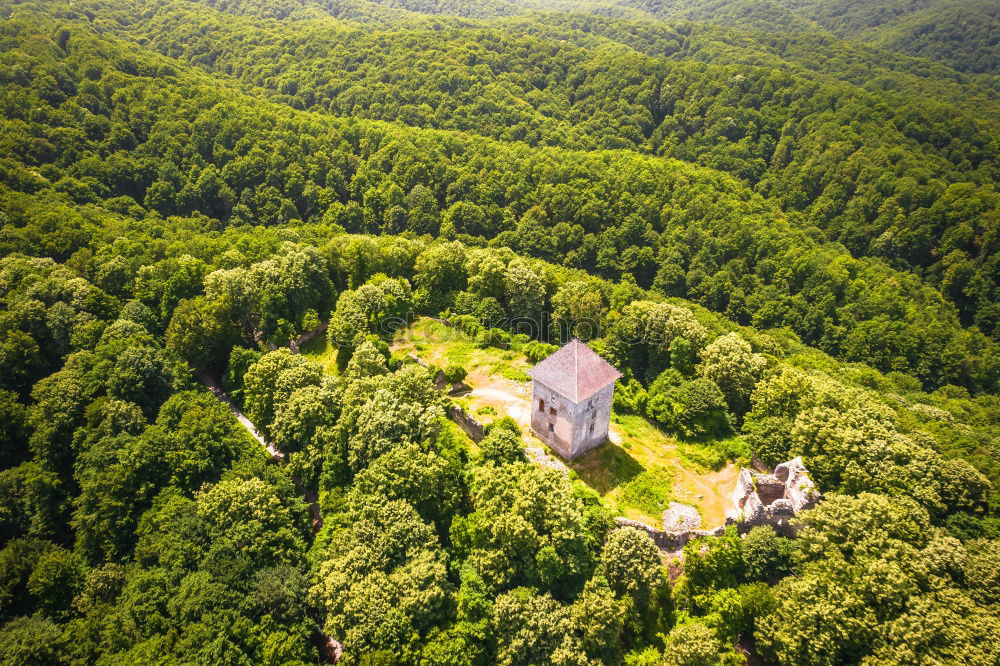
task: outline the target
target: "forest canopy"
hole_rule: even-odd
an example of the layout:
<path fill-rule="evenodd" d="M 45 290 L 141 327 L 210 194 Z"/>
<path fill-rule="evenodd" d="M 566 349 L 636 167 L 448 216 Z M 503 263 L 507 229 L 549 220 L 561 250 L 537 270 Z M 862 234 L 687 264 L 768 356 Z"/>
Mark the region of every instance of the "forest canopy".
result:
<path fill-rule="evenodd" d="M 744 664 L 749 652 L 767 664 L 996 664 L 1000 540 L 1000 274 L 995 10 L 973 2 L 963 24 L 942 4 L 897 2 L 879 15 L 870 3 L 368 0 L 10 0 L 0 3 L 0 519 L 0 659 L 6 663 L 260 663 L 541 664 Z M 702 537 L 667 556 L 644 531 L 618 525 L 614 510 L 581 476 L 535 463 L 514 420 L 497 420 L 475 444 L 447 416 L 456 406 L 441 388 L 460 386 L 477 368 L 459 364 L 427 369 L 389 346 L 418 317 L 433 317 L 478 348 L 536 361 L 578 336 L 621 371 L 613 414 L 641 422 L 712 465 L 769 467 L 801 455 L 824 499 L 795 520 L 796 539 L 763 527 Z M 300 350 L 308 339 L 330 351 L 323 363 Z"/>

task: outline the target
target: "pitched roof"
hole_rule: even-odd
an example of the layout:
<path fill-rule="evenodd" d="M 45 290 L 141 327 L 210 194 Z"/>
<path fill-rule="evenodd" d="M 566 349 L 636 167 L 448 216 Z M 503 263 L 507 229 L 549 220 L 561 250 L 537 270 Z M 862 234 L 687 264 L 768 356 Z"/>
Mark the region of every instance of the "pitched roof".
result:
<path fill-rule="evenodd" d="M 581 341 L 575 338 L 560 349 L 533 367 L 528 373 L 533 379 L 577 403 L 593 395 L 623 375 Z"/>

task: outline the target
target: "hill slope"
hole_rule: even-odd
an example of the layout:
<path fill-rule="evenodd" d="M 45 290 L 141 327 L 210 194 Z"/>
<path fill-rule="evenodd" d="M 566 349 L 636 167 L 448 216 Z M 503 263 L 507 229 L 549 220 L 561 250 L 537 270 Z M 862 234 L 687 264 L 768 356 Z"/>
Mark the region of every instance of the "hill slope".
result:
<path fill-rule="evenodd" d="M 800 227 L 816 226 L 855 255 L 879 257 L 899 269 L 914 271 L 940 289 L 958 306 L 962 321 L 994 336 L 999 327 L 996 232 L 998 203 L 992 184 L 998 180 L 996 103 L 986 100 L 969 108 L 958 99 L 982 95 L 975 86 L 948 82 L 938 102 L 925 98 L 936 91 L 933 74 L 924 79 L 836 77 L 796 65 L 774 67 L 790 54 L 804 51 L 795 43 L 767 46 L 725 33 L 688 37 L 673 30 L 658 30 L 641 38 L 615 40 L 640 24 L 595 18 L 508 20 L 501 30 L 478 21 L 398 27 L 388 32 L 373 32 L 326 18 L 270 22 L 231 17 L 204 3 L 161 0 L 155 13 L 141 11 L 147 5 L 126 2 L 109 29 L 142 45 L 264 89 L 276 100 L 292 107 L 428 127 L 470 131 L 501 140 L 579 149 L 623 148 L 681 159 L 732 174 L 779 204 Z M 844 43 L 806 43 L 810 59 L 829 52 L 845 54 L 836 69 L 855 66 Z M 38 7 L 70 18 L 82 6 L 46 3 Z"/>
<path fill-rule="evenodd" d="M 82 3 L 20 4 L 0 25 L 0 653 L 10 663 L 110 663 L 307 664 L 334 660 L 418 664 L 744 664 L 747 644 L 767 664 L 995 663 L 1000 656 L 997 581 L 1000 548 L 998 351 L 920 272 L 852 255 L 762 187 L 725 170 L 661 155 L 645 145 L 582 150 L 575 96 L 600 80 L 596 95 L 616 90 L 615 78 L 642 64 L 686 87 L 662 122 L 723 122 L 710 107 L 736 112 L 771 93 L 795 106 L 821 105 L 799 120 L 828 124 L 808 141 L 828 150 L 831 168 L 845 168 L 855 143 L 824 143 L 837 129 L 870 138 L 893 109 L 804 74 L 796 62 L 755 79 L 764 91 L 740 90 L 744 67 L 720 62 L 730 46 L 744 57 L 776 57 L 731 31 L 706 32 L 702 63 L 689 50 L 680 63 L 623 45 L 673 43 L 674 31 L 629 31 L 629 20 L 516 16 L 495 25 L 535 25 L 479 44 L 492 30 L 477 20 L 431 17 L 381 32 L 311 11 L 286 21 L 228 16 L 208 6 Z M 613 406 L 623 440 L 603 443 L 596 462 L 567 475 L 530 461 L 515 423 L 499 418 L 476 445 L 443 416 L 456 402 L 431 383 L 438 374 L 387 351 L 396 334 L 421 315 L 454 342 L 443 370 L 450 381 L 470 373 L 518 378 L 570 336 L 581 337 L 623 372 Z M 824 497 L 792 539 L 765 526 L 692 540 L 680 558 L 660 552 L 646 532 L 616 524 L 616 509 L 656 522 L 666 504 L 703 493 L 690 479 L 800 456 Z M 374 103 L 345 115 L 308 100 L 308 91 L 336 92 L 340 83 L 338 66 L 367 67 L 359 85 L 399 94 L 414 80 L 449 86 L 488 119 L 513 109 L 544 120 L 535 142 L 507 141 L 461 126 L 463 106 L 435 100 L 447 130 L 378 119 Z M 944 234 L 953 244 L 994 243 L 964 221 L 986 215 L 967 186 L 915 171 L 920 160 L 976 174 L 924 136 L 885 150 L 885 167 L 857 180 L 903 207 L 928 184 L 948 192 Z M 262 436 L 253 440 L 201 381 L 227 393 Z M 321 364 L 289 342 L 324 327 Z M 509 107 L 468 76 L 525 97 Z M 422 55 L 424 71 L 399 71 L 405 52 Z M 241 3 L 228 9 L 273 11 L 289 4 Z M 684 144 L 712 146 L 711 133 L 692 132 Z M 939 136 L 962 135 L 944 113 Z M 615 119 L 639 102 L 623 97 Z M 621 139 L 626 122 L 601 137 Z"/>
<path fill-rule="evenodd" d="M 740 321 L 764 327 L 787 326 L 832 354 L 885 369 L 911 371 L 929 385 L 958 382 L 975 390 L 994 390 L 1000 374 L 996 346 L 976 330 L 964 330 L 953 306 L 913 274 L 890 270 L 875 260 L 853 260 L 845 251 L 786 219 L 774 201 L 762 198 L 741 182 L 717 171 L 629 151 L 576 152 L 558 148 L 532 149 L 522 143 L 505 144 L 472 135 L 424 131 L 297 112 L 285 106 L 259 106 L 255 100 L 186 73 L 168 85 L 174 67 L 164 57 L 142 60 L 140 65 L 114 64 L 127 77 L 104 87 L 88 77 L 109 66 L 103 58 L 87 69 L 95 51 L 83 32 L 75 42 L 70 31 L 65 49 L 38 55 L 27 50 L 11 51 L 10 71 L 25 71 L 27 85 L 10 86 L 2 152 L 8 156 L 5 182 L 21 192 L 49 188 L 66 191 L 81 203 L 111 199 L 133 202 L 164 215 L 204 212 L 229 224 L 238 219 L 273 225 L 295 219 L 334 222 L 351 231 L 416 232 L 493 242 L 614 278 L 630 273 L 642 287 L 691 298 Z M 195 93 L 212 100 L 211 111 L 184 99 Z M 52 110 L 27 124 L 28 109 L 41 106 Z M 356 137 L 345 146 L 329 127 Z M 158 85 L 138 75 L 160 72 Z M 794 274 L 776 268 L 790 263 L 799 265 Z M 310 134 L 322 147 L 302 144 Z M 116 92 L 119 81 L 130 90 Z"/>

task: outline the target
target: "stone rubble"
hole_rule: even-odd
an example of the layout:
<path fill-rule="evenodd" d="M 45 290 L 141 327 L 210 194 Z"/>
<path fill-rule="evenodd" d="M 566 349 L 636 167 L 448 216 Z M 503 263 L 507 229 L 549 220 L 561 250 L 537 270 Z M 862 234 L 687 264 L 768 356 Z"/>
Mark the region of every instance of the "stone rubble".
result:
<path fill-rule="evenodd" d="M 676 502 L 670 502 L 667 509 L 662 513 L 662 522 L 664 531 L 687 531 L 699 529 L 701 526 L 701 517 L 696 508 L 689 505 Z"/>
<path fill-rule="evenodd" d="M 693 539 L 704 536 L 721 536 L 728 525 L 736 525 L 741 536 L 757 525 L 771 525 L 777 532 L 794 537 L 796 529 L 788 521 L 800 512 L 815 506 L 820 496 L 803 463 L 801 456 L 776 466 L 773 474 L 758 474 L 745 467 L 741 472 L 732 496 L 735 503 L 724 524 L 709 530 L 698 529 L 702 521 L 694 507 L 674 502 L 664 511 L 662 529 L 641 522 L 620 517 L 616 518 L 617 524 L 647 532 L 661 551 L 676 552 Z"/>

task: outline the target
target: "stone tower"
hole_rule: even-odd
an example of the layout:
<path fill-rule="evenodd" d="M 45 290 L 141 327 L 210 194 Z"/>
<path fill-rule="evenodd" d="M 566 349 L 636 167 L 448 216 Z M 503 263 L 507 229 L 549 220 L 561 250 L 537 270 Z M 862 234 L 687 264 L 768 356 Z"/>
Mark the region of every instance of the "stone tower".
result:
<path fill-rule="evenodd" d="M 532 379 L 531 427 L 535 434 L 562 457 L 572 460 L 584 452 L 600 445 L 607 438 L 615 381 L 623 375 L 578 339 L 573 340 L 538 364 L 528 372 Z"/>

